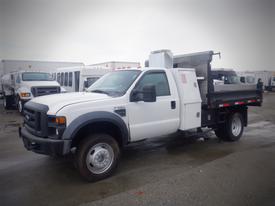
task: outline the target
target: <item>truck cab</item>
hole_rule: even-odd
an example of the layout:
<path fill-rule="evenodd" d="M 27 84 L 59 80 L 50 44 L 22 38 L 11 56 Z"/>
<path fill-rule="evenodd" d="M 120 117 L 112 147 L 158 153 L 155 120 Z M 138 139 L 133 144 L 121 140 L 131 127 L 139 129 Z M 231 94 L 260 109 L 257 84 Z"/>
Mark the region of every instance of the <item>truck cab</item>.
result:
<path fill-rule="evenodd" d="M 22 113 L 25 103 L 35 97 L 52 94 L 60 93 L 60 85 L 55 81 L 53 79 L 50 73 L 42 72 L 30 71 L 13 72 L 5 75 L 1 78 L 4 100 L 4 106 L 7 110 L 13 107 L 17 107 L 19 112 Z"/>
<path fill-rule="evenodd" d="M 216 68 L 212 70 L 211 73 L 214 85 L 221 84 L 240 84 L 240 82 L 239 78 L 236 73 L 233 69 Z"/>

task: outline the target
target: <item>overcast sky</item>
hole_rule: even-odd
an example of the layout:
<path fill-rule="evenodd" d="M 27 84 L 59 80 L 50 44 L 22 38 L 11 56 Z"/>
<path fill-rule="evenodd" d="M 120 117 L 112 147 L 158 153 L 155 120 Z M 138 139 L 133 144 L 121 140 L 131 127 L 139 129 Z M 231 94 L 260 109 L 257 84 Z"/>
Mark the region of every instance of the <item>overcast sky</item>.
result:
<path fill-rule="evenodd" d="M 232 68 L 240 70 L 260 70 L 275 69 L 275 4 L 273 0 L 137 0 L 24 0 L 0 0 L 0 59 L 44 60 L 51 61 L 75 61 L 90 64 L 105 61 L 138 61 L 143 64 L 152 50 L 163 49 L 171 49 L 174 54 L 180 54 L 208 50 L 221 51 L 222 59 L 215 58 L 214 66 Z"/>

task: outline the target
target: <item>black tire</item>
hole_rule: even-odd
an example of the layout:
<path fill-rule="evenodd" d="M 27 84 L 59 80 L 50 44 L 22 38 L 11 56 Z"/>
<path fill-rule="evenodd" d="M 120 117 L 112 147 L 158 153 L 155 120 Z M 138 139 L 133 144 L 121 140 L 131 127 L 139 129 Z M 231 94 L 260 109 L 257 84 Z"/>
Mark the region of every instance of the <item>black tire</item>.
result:
<path fill-rule="evenodd" d="M 243 133 L 244 126 L 244 122 L 243 117 L 240 113 L 233 113 L 232 116 L 231 114 L 225 124 L 219 126 L 217 130 L 215 132 L 216 136 L 223 140 L 232 142 L 234 141 L 238 141 L 241 137 Z"/>
<path fill-rule="evenodd" d="M 227 139 L 227 140 L 232 142 L 234 141 L 238 141 L 241 137 L 243 133 L 244 126 L 244 122 L 243 117 L 240 113 L 235 113 L 230 116 L 226 125 Z M 234 130 L 234 120 L 235 122 L 235 133 Z"/>
<path fill-rule="evenodd" d="M 220 124 L 216 130 L 215 129 L 215 134 L 219 139 L 227 141 L 226 140 L 228 139 L 226 131 L 225 124 Z"/>
<path fill-rule="evenodd" d="M 116 140 L 111 136 L 107 134 L 95 134 L 83 139 L 80 143 L 76 153 L 75 164 L 81 176 L 86 180 L 90 182 L 94 182 L 103 179 L 107 178 L 113 174 L 118 164 L 120 155 L 120 149 Z M 96 171 L 101 169 L 99 165 L 97 168 L 96 164 L 101 164 L 107 163 L 107 165 L 103 171 Z M 90 158 L 88 158 L 88 154 L 90 151 Z M 107 158 L 112 156 L 113 154 L 113 158 Z M 94 164 L 90 162 L 94 162 Z"/>
<path fill-rule="evenodd" d="M 16 98 L 16 107 L 19 113 L 22 114 L 23 114 L 24 106 L 24 104 L 22 100 L 21 100 L 19 96 Z"/>
<path fill-rule="evenodd" d="M 11 96 L 6 96 L 4 95 L 3 99 L 3 103 L 4 109 L 8 110 L 12 109 L 13 103 L 13 97 Z"/>

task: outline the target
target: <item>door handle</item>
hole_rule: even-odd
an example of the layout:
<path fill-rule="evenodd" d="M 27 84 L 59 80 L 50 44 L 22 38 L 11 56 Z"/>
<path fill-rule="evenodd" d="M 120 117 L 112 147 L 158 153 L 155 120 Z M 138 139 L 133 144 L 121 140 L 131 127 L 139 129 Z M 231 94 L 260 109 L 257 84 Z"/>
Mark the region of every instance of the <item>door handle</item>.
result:
<path fill-rule="evenodd" d="M 171 101 L 171 109 L 176 109 L 176 101 Z"/>

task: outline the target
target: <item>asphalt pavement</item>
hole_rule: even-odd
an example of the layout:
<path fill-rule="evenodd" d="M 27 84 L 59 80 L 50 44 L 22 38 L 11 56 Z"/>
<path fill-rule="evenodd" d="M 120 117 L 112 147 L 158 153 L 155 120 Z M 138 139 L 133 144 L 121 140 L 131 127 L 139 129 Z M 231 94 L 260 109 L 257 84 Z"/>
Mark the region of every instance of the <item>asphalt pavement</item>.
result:
<path fill-rule="evenodd" d="M 58 159 L 26 151 L 22 144 L 22 140 L 18 138 L 18 128 L 23 118 L 15 111 L 5 111 L 0 105 L 0 205 L 68 205 L 198 205 L 275 205 L 275 163 L 274 159 L 275 147 L 275 93 L 264 94 L 264 107 L 249 107 L 249 125 L 245 130 L 241 140 L 233 143 L 219 141 L 212 132 L 205 134 L 210 140 L 205 140 L 177 135 L 172 135 L 168 137 L 160 137 L 133 144 L 128 147 L 123 151 L 122 160 L 116 173 L 111 178 L 94 183 L 87 183 L 81 178 L 72 163 L 72 157 L 58 158 Z"/>

